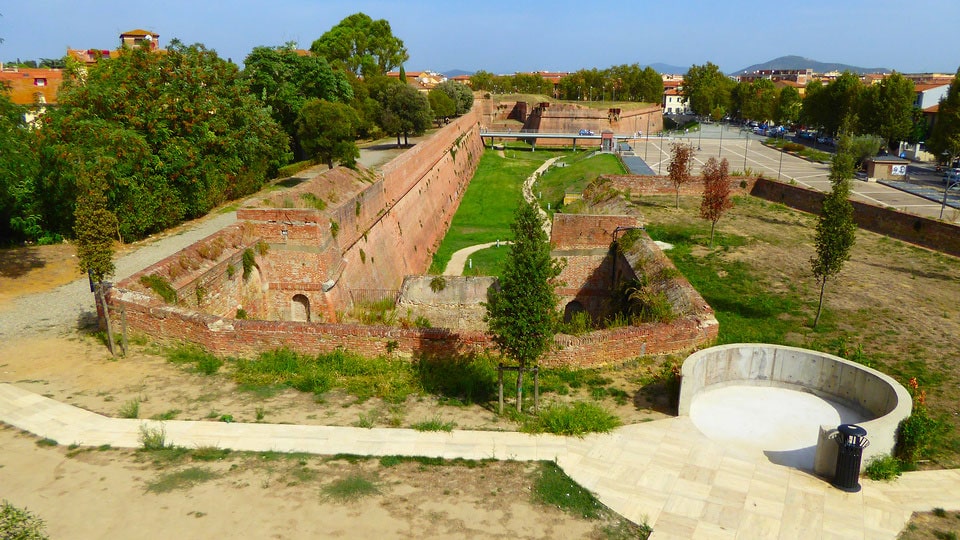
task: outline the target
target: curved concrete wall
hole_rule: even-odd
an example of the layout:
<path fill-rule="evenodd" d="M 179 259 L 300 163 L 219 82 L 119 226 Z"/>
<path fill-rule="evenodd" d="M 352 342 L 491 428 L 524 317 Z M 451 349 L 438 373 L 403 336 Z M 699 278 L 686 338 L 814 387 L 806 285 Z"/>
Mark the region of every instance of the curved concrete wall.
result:
<path fill-rule="evenodd" d="M 800 348 L 765 344 L 731 344 L 709 348 L 692 354 L 684 361 L 678 414 L 686 416 L 696 395 L 709 388 L 737 384 L 779 386 L 812 392 L 821 397 L 860 409 L 870 419 L 859 424 L 867 430 L 870 446 L 864 450 L 863 460 L 865 464 L 872 456 L 892 453 L 898 424 L 912 412 L 912 398 L 905 388 L 890 377 L 878 371 L 833 355 Z M 836 444 L 829 438 L 837 426 L 822 426 L 814 469 L 819 474 L 831 476 L 836 454 Z"/>

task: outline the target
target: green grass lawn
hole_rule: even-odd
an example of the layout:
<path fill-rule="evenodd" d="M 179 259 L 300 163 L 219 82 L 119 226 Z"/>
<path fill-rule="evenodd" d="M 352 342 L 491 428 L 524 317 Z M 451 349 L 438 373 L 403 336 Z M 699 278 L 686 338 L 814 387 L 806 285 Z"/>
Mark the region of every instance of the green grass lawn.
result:
<path fill-rule="evenodd" d="M 566 167 L 552 167 L 542 175 L 534 185 L 534 193 L 540 197 L 540 204 L 546 211 L 549 203 L 549 211 L 553 212 L 562 208 L 562 203 L 565 193 L 570 192 L 578 193 L 583 191 L 587 184 L 599 176 L 605 174 L 627 174 L 620 160 L 615 155 L 609 154 L 591 155 L 583 152 L 574 156 L 565 157 Z"/>
<path fill-rule="evenodd" d="M 554 151 L 523 151 L 507 149 L 501 158 L 497 151 L 487 150 L 482 157 L 477 170 L 460 204 L 459 208 L 443 241 L 434 256 L 429 274 L 441 274 L 454 252 L 469 246 L 511 238 L 510 224 L 513 220 L 513 214 L 520 200 L 523 181 L 546 160 L 556 155 Z"/>
<path fill-rule="evenodd" d="M 502 245 L 499 247 L 493 247 L 478 251 L 471 255 L 472 263 L 472 268 L 469 261 L 464 264 L 463 275 L 472 276 L 490 276 L 501 277 L 504 264 L 509 249 L 509 245 Z"/>

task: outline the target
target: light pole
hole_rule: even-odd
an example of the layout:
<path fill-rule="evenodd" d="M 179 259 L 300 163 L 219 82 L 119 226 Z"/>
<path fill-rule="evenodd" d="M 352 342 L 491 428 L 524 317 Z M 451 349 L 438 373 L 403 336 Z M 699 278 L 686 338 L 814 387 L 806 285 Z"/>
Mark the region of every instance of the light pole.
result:
<path fill-rule="evenodd" d="M 720 157 L 722 153 L 722 147 L 723 131 L 724 127 L 721 119 L 720 123 L 721 127 L 720 138 L 718 154 L 718 157 Z"/>
<path fill-rule="evenodd" d="M 778 175 L 777 180 L 779 181 L 781 177 L 782 165 L 784 150 L 782 146 L 780 148 L 780 156 L 778 170 Z"/>
<path fill-rule="evenodd" d="M 960 180 L 948 181 L 945 187 L 939 219 L 943 219 L 943 215 L 944 211 L 946 205 L 947 197 L 949 190 L 960 187 Z"/>
<path fill-rule="evenodd" d="M 660 159 L 658 163 L 658 176 L 661 175 L 661 167 L 663 159 L 663 137 L 662 132 L 659 134 L 660 138 L 659 148 L 660 150 Z"/>
<path fill-rule="evenodd" d="M 650 122 L 650 114 L 648 111 L 647 118 L 647 128 L 645 134 L 645 148 L 644 161 L 647 162 L 648 153 Z"/>
<path fill-rule="evenodd" d="M 698 121 L 698 145 L 697 150 L 699 151 L 701 150 L 702 130 L 702 125 L 703 125 L 702 121 Z"/>
<path fill-rule="evenodd" d="M 745 140 L 744 161 L 743 168 L 744 174 L 746 173 L 747 163 L 747 156 L 749 137 L 749 133 L 745 133 Z"/>

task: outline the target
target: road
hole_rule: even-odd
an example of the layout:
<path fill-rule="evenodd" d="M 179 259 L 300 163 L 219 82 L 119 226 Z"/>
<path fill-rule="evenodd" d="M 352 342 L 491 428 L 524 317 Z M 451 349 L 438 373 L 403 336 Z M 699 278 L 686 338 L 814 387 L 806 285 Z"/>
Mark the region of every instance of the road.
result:
<path fill-rule="evenodd" d="M 757 173 L 763 173 L 765 177 L 794 182 L 798 185 L 825 192 L 830 191 L 829 164 L 814 163 L 763 145 L 764 137 L 741 131 L 738 127 L 723 125 L 722 138 L 720 124 L 703 125 L 704 129 L 701 137 L 695 131 L 678 137 L 639 139 L 632 143 L 636 154 L 645 160 L 654 171 L 666 174 L 672 145 L 677 142 L 690 143 L 696 148 L 694 174 L 699 174 L 700 167 L 711 157 L 727 158 L 731 171 L 741 171 L 746 167 Z M 858 178 L 851 183 L 852 199 L 925 217 L 938 218 L 941 211 L 941 203 L 914 195 L 888 186 Z M 930 169 L 920 165 L 911 165 L 909 169 L 911 181 L 928 182 L 931 186 L 936 185 L 937 178 Z M 948 211 L 943 217 L 957 221 L 958 213 Z"/>

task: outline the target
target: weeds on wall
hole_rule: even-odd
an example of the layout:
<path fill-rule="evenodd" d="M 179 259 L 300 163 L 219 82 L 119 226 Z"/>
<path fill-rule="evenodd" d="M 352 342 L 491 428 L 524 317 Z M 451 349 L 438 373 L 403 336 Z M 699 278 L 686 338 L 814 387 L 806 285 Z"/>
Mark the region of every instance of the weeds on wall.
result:
<path fill-rule="evenodd" d="M 243 279 L 245 280 L 249 279 L 250 276 L 255 265 L 255 254 L 253 250 L 248 248 L 243 251 L 242 255 Z"/>
<path fill-rule="evenodd" d="M 141 276 L 140 283 L 151 290 L 162 298 L 167 304 L 177 304 L 177 295 L 175 290 L 167 279 L 162 276 L 155 274 Z"/>

